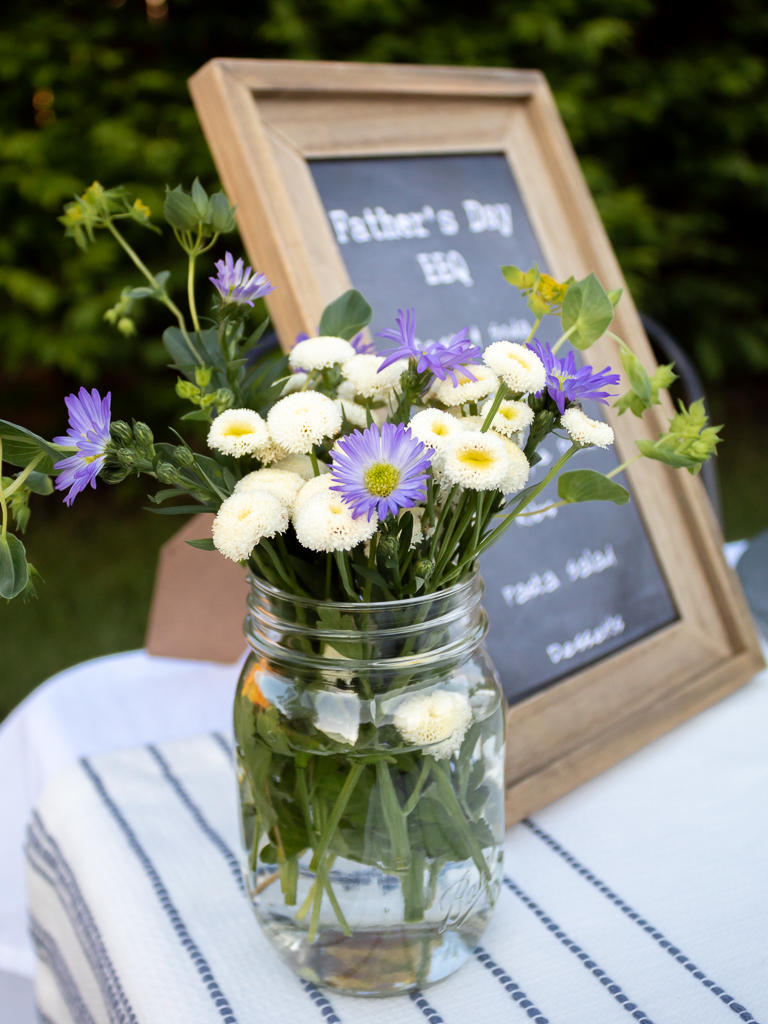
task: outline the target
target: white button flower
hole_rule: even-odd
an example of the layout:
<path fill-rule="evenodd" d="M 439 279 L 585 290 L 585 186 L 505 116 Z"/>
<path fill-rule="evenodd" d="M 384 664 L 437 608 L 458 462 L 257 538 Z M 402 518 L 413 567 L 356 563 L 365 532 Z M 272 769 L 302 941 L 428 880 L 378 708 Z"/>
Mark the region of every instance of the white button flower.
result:
<path fill-rule="evenodd" d="M 269 436 L 266 423 L 258 413 L 249 409 L 228 409 L 215 418 L 209 430 L 207 441 L 209 447 L 226 455 L 237 457 L 256 454 L 259 449 L 268 444 Z"/>
<path fill-rule="evenodd" d="M 343 365 L 356 355 L 355 349 L 349 342 L 338 337 L 328 336 L 322 336 L 298 342 L 291 350 L 288 357 L 291 368 L 295 370 L 310 371 L 319 370 L 337 365 Z"/>
<path fill-rule="evenodd" d="M 248 474 L 236 483 L 233 494 L 247 494 L 259 491 L 266 491 L 273 494 L 285 503 L 291 509 L 299 492 L 304 485 L 304 479 L 297 473 L 274 468 L 264 468 Z"/>
<path fill-rule="evenodd" d="M 294 519 L 294 525 L 299 542 L 308 549 L 322 552 L 351 550 L 359 544 L 371 538 L 378 528 L 378 516 L 374 512 L 370 520 L 364 515 L 353 518 L 351 509 L 336 492 L 330 491 L 317 493 L 297 509 Z"/>
<path fill-rule="evenodd" d="M 608 424 L 589 418 L 578 406 L 571 406 L 561 417 L 561 424 L 568 432 L 572 440 L 586 446 L 594 446 L 605 448 L 614 443 L 614 432 Z"/>
<path fill-rule="evenodd" d="M 447 438 L 459 430 L 462 426 L 461 421 L 449 413 L 436 409 L 427 408 L 419 412 L 413 417 L 408 425 L 413 435 L 427 446 L 435 450 L 440 450 Z"/>
<path fill-rule="evenodd" d="M 384 399 L 390 396 L 398 387 L 401 375 L 408 368 L 408 362 L 404 360 L 398 360 L 379 373 L 380 368 L 385 361 L 383 357 L 370 354 L 357 354 L 342 366 L 341 371 L 343 376 L 354 388 L 356 393 L 362 397 L 373 399 Z"/>
<path fill-rule="evenodd" d="M 499 381 L 495 372 L 487 366 L 473 364 L 456 368 L 457 387 L 448 377 L 435 389 L 435 397 L 446 406 L 458 406 L 471 402 L 476 402 L 496 391 L 499 386 Z"/>
<path fill-rule="evenodd" d="M 458 753 L 465 734 L 472 720 L 472 710 L 468 698 L 463 694 L 452 691 L 435 691 L 406 697 L 396 708 L 393 718 L 394 724 L 406 742 L 414 746 L 424 748 L 424 752 L 439 760 L 448 758 Z"/>
<path fill-rule="evenodd" d="M 443 478 L 450 484 L 457 484 L 462 487 L 477 490 L 498 490 L 506 479 L 510 463 L 503 437 L 493 432 L 482 433 L 468 430 L 463 430 L 448 438 L 437 457 L 439 470 Z"/>
<path fill-rule="evenodd" d="M 288 508 L 278 497 L 266 491 L 257 491 L 252 493 L 233 495 L 223 502 L 214 520 L 212 534 L 214 546 L 226 557 L 234 561 L 245 561 L 262 538 L 270 538 L 285 531 L 289 522 Z"/>
<path fill-rule="evenodd" d="M 511 438 L 532 424 L 534 417 L 534 412 L 526 402 L 507 400 L 503 400 L 491 423 L 491 428 L 499 433 Z M 491 406 L 493 400 L 488 400 L 480 410 L 484 420 Z"/>
<path fill-rule="evenodd" d="M 291 454 L 280 458 L 271 468 L 296 473 L 305 481 L 308 481 L 314 478 L 314 468 L 311 460 L 308 455 L 300 454 Z M 318 467 L 321 475 L 330 473 L 330 469 L 325 463 L 318 461 Z"/>
<path fill-rule="evenodd" d="M 546 370 L 543 363 L 536 353 L 522 345 L 503 340 L 489 345 L 483 352 L 483 360 L 507 385 L 511 391 L 521 393 L 537 393 L 544 388 L 546 381 Z"/>
<path fill-rule="evenodd" d="M 338 433 L 342 425 L 341 413 L 336 403 L 325 395 L 315 390 L 290 394 L 276 403 L 268 414 L 267 423 L 271 438 L 289 454 L 306 454 L 313 450 L 314 446 Z"/>

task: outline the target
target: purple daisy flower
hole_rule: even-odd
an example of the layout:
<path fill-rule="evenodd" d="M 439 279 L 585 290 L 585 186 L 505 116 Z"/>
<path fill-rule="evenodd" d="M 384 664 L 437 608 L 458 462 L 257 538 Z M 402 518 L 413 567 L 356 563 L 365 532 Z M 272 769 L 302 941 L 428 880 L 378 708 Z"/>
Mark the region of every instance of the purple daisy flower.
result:
<path fill-rule="evenodd" d="M 547 373 L 546 390 L 557 406 L 562 416 L 566 401 L 573 402 L 589 400 L 608 405 L 607 399 L 616 395 L 600 389 L 620 384 L 620 376 L 611 372 L 610 366 L 594 374 L 592 365 L 577 367 L 574 353 L 571 349 L 562 360 L 554 355 L 548 343 L 542 344 L 536 341 L 526 346 L 538 355 L 544 364 Z M 539 392 L 535 397 L 539 398 L 543 392 Z"/>
<path fill-rule="evenodd" d="M 416 360 L 416 368 L 419 373 L 428 370 L 436 377 L 444 381 L 448 376 L 456 387 L 458 383 L 454 370 L 481 357 L 481 349 L 468 338 L 469 327 L 465 327 L 446 342 L 436 341 L 421 343 L 415 337 L 415 309 L 410 309 L 405 314 L 400 309 L 396 318 L 397 328 L 379 332 L 377 336 L 396 342 L 396 346 L 383 352 L 386 358 L 379 371 L 383 370 L 396 361 L 405 358 Z M 464 369 L 462 374 L 473 382 L 476 378 L 472 374 Z"/>
<path fill-rule="evenodd" d="M 367 513 L 369 521 L 375 511 L 382 520 L 389 514 L 396 514 L 402 508 L 409 508 L 426 497 L 425 484 L 433 452 L 414 437 L 409 429 L 403 424 L 384 423 L 380 429 L 375 423 L 362 432 L 357 430 L 338 441 L 331 455 L 333 461 L 331 490 L 340 492 L 344 500 L 352 509 L 354 519 Z"/>
<path fill-rule="evenodd" d="M 110 440 L 111 392 L 102 399 L 95 388 L 90 394 L 82 386 L 78 396 L 71 395 L 64 399 L 69 415 L 69 427 L 66 435 L 53 438 L 54 443 L 77 448 L 77 453 L 57 463 L 53 466 L 60 471 L 55 484 L 57 490 L 71 489 L 63 501 L 70 507 L 76 496 L 90 483 L 92 488 L 96 488 L 96 478 L 104 463 L 106 448 Z"/>
<path fill-rule="evenodd" d="M 264 296 L 274 291 L 274 287 L 264 274 L 253 272 L 249 265 L 243 272 L 244 264 L 242 258 L 234 261 L 231 253 L 227 252 L 224 260 L 217 261 L 215 265 L 218 271 L 218 276 L 209 278 L 224 302 L 243 303 L 253 306 L 255 300 Z"/>

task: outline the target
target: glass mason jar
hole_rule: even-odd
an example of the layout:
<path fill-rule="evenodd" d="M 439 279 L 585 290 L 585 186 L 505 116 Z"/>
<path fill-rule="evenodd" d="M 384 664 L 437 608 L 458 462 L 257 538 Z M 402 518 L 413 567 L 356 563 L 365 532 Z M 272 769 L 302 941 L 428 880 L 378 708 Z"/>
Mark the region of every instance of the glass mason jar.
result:
<path fill-rule="evenodd" d="M 382 603 L 319 602 L 285 593 L 252 578 L 245 631 L 251 650 L 238 683 L 234 714 L 246 883 L 257 917 L 276 950 L 303 979 L 350 994 L 380 996 L 420 989 L 454 972 L 471 954 L 488 923 L 500 890 L 504 828 L 504 700 L 495 671 L 483 645 L 488 620 L 481 606 L 483 583 L 478 574 L 441 593 Z"/>

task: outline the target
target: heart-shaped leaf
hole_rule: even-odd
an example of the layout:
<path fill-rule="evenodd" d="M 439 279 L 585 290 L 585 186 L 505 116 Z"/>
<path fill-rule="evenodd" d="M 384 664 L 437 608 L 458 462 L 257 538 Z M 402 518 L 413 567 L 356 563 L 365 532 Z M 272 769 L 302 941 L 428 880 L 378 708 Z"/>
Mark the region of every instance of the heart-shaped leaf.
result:
<path fill-rule="evenodd" d="M 584 469 L 561 474 L 558 480 L 558 493 L 561 499 L 569 503 L 575 503 L 591 501 L 611 501 L 618 505 L 622 505 L 628 502 L 630 496 L 627 490 L 604 475 L 594 470 Z"/>
<path fill-rule="evenodd" d="M 0 536 L 0 597 L 10 600 L 22 592 L 27 585 L 29 578 L 29 571 L 26 559 L 26 553 L 23 543 L 10 533 L 4 537 Z"/>
<path fill-rule="evenodd" d="M 589 348 L 606 331 L 614 316 L 614 306 L 605 290 L 592 272 L 584 279 L 570 286 L 564 299 L 561 320 L 564 332 L 570 331 L 569 340 L 573 347 L 582 350 Z"/>
<path fill-rule="evenodd" d="M 332 336 L 350 340 L 368 325 L 372 316 L 372 308 L 359 291 L 350 289 L 326 307 L 321 317 L 319 328 L 320 336 Z"/>

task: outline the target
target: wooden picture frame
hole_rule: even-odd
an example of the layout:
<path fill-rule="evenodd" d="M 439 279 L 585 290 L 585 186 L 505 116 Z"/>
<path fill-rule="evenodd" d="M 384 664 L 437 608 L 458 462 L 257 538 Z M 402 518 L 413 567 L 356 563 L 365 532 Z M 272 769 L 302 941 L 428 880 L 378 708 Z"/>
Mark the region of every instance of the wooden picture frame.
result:
<path fill-rule="evenodd" d="M 278 286 L 267 302 L 284 347 L 300 330 L 313 334 L 323 308 L 351 284 L 307 163 L 310 158 L 505 152 L 550 270 L 560 279 L 595 272 L 606 288 L 624 287 L 622 274 L 583 177 L 544 76 L 537 71 L 222 59 L 209 62 L 190 79 L 190 90 L 225 189 L 237 206 L 239 229 L 251 262 Z M 629 475 L 642 517 L 680 616 L 674 623 L 511 707 L 508 714 L 507 815 L 512 823 L 574 788 L 747 681 L 764 664 L 751 620 L 735 576 L 723 560 L 721 535 L 699 479 L 647 459 L 630 466 Z M 647 414 L 645 427 L 634 417 L 607 412 L 620 457 L 627 459 L 648 427 L 664 429 L 671 406 L 667 401 Z M 630 295 L 619 304 L 614 329 L 649 368 L 655 361 Z M 604 336 L 593 348 L 595 363 L 620 365 L 616 344 Z"/>

